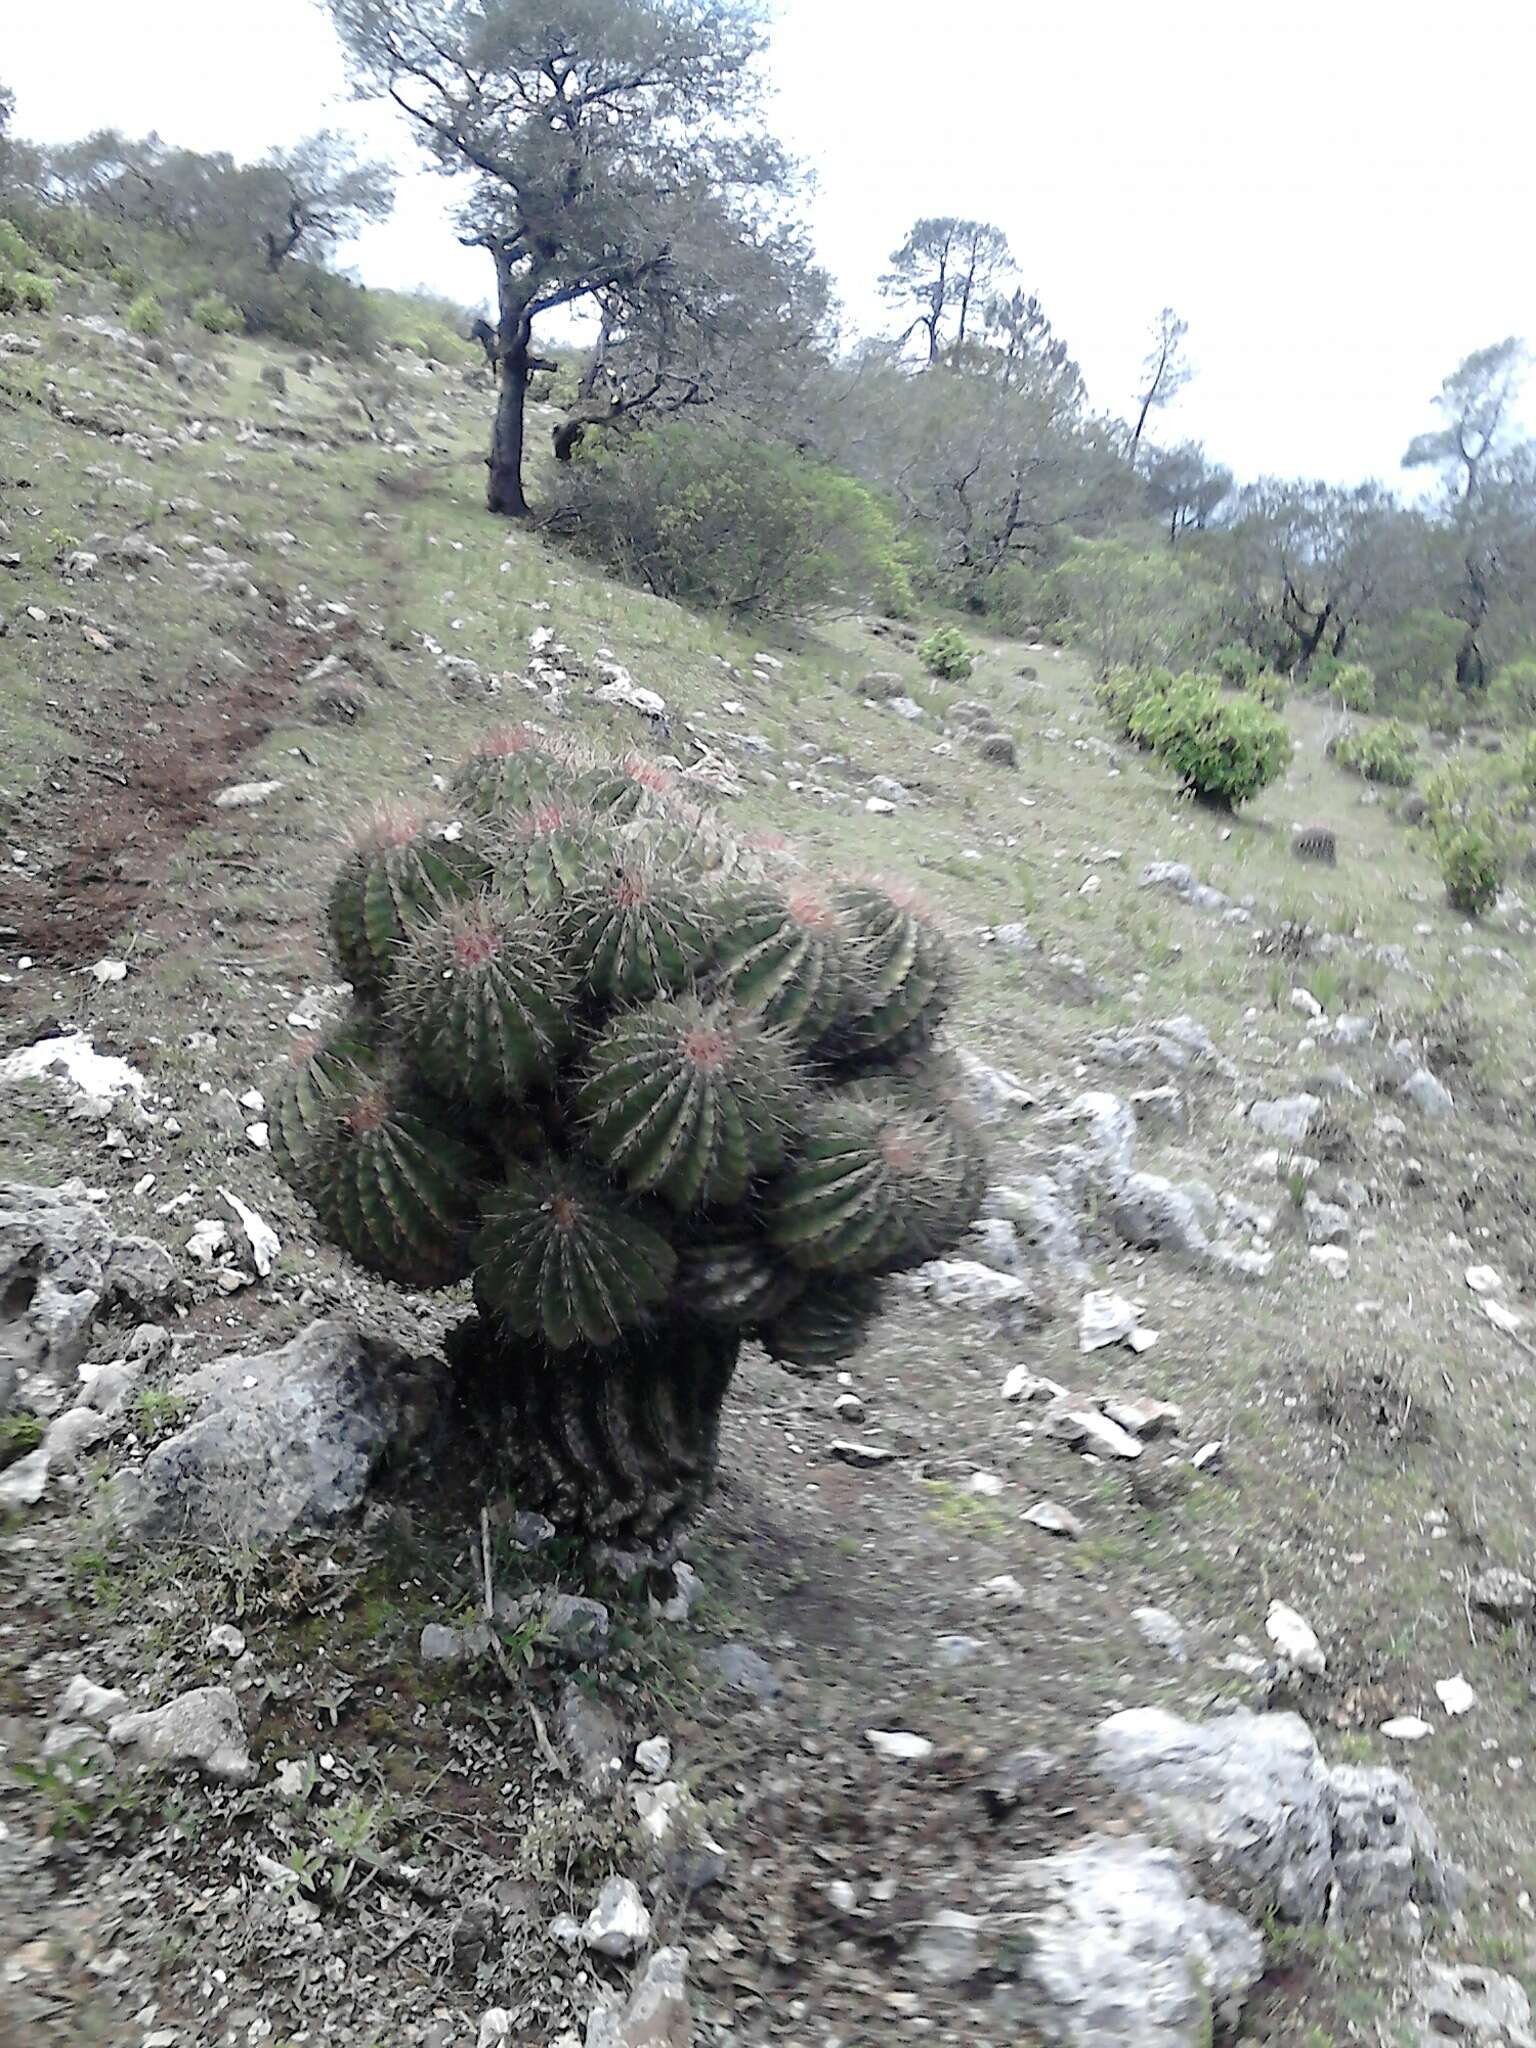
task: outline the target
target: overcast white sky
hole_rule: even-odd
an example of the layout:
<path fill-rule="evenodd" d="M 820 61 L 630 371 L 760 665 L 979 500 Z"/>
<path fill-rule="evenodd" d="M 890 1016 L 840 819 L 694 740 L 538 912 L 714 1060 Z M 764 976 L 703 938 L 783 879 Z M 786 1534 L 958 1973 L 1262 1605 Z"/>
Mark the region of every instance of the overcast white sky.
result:
<path fill-rule="evenodd" d="M 1467 352 L 1514 331 L 1536 341 L 1536 149 L 1531 142 L 1536 16 L 1531 0 L 1487 0 L 1463 13 L 1421 0 L 1184 0 L 1164 10 L 1113 0 L 780 0 L 772 61 L 778 132 L 816 171 L 812 217 L 820 254 L 862 325 L 881 318 L 873 280 L 912 219 L 923 213 L 970 213 L 1006 229 L 1023 275 L 1083 364 L 1096 405 L 1127 408 L 1148 322 L 1168 302 L 1187 318 L 1198 376 L 1160 424 L 1161 438 L 1194 437 L 1239 472 L 1397 478 L 1397 461 L 1443 375 Z M 323 10 L 306 0 L 0 0 L 0 74 L 17 90 L 19 131 L 54 141 L 106 124 L 250 157 L 321 124 L 355 126 L 408 166 L 420 160 L 380 113 L 349 104 L 340 56 Z M 469 300 L 485 296 L 484 256 L 457 248 L 446 222 L 444 180 L 426 175 L 409 182 L 394 220 L 357 246 L 358 274 L 376 284 L 429 284 Z"/>

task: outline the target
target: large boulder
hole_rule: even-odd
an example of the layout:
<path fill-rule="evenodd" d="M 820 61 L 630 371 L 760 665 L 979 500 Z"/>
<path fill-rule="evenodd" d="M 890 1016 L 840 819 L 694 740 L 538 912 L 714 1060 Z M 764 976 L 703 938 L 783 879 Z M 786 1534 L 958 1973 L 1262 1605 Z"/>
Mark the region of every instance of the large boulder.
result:
<path fill-rule="evenodd" d="M 1052 2048 L 1207 2048 L 1216 2026 L 1234 2023 L 1263 1966 L 1261 1936 L 1233 1911 L 1199 1897 L 1179 1856 L 1140 1839 L 1097 1837 L 1022 1867 L 1020 1875 L 1028 1900 L 1019 1987 L 1002 1992 L 1000 2002 Z"/>
<path fill-rule="evenodd" d="M 1308 1725 L 1299 1715 L 1239 1710 L 1196 1724 L 1159 1708 L 1138 1708 L 1111 1715 L 1095 1733 L 1095 1763 L 1115 1785 L 1137 1796 L 1259 1909 L 1293 1924 L 1316 1925 L 1333 1914 L 1364 1913 L 1415 1903 L 1442 1907 L 1453 1903 L 1461 1890 L 1460 1873 L 1441 1858 L 1431 1825 L 1405 1779 L 1391 1769 L 1327 1768 Z"/>
<path fill-rule="evenodd" d="M 38 1377 L 60 1384 L 70 1381 L 90 1347 L 97 1319 L 113 1309 L 145 1314 L 177 1296 L 180 1288 L 176 1267 L 165 1248 L 145 1238 L 117 1235 L 102 1208 L 86 1199 L 83 1183 L 71 1181 L 56 1189 L 0 1181 L 0 1411 L 7 1407 L 24 1383 Z"/>
<path fill-rule="evenodd" d="M 366 1337 L 342 1321 L 315 1321 L 290 1342 L 268 1353 L 224 1357 L 187 1376 L 179 1388 L 201 1404 L 192 1422 L 153 1451 L 139 1472 L 120 1479 L 120 1505 L 126 1525 L 147 1539 L 171 1535 L 198 1543 L 261 1545 L 300 1529 L 326 1526 L 360 1506 L 374 1473 L 390 1447 L 416 1434 L 426 1406 L 423 1374 L 409 1354 L 386 1340 Z"/>

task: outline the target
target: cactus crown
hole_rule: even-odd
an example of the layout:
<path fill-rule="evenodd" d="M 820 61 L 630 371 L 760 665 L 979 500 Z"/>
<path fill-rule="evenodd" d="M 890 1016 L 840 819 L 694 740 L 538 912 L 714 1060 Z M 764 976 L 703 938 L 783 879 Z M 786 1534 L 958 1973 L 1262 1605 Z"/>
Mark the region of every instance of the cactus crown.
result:
<path fill-rule="evenodd" d="M 745 851 L 714 816 L 679 797 L 669 771 L 637 757 L 596 764 L 527 725 L 489 733 L 447 784 L 455 822 L 432 825 L 406 812 L 379 813 L 352 844 L 331 893 L 327 917 L 337 960 L 356 992 L 353 1014 L 274 1085 L 270 1120 L 275 1161 L 336 1242 L 368 1269 L 415 1289 L 472 1279 L 482 1316 L 557 1375 L 582 1358 L 630 1357 L 643 1374 L 690 1330 L 732 1347 L 750 1333 L 799 1369 L 816 1370 L 853 1350 L 879 1309 L 883 1277 L 952 1245 L 978 1211 L 982 1158 L 933 1043 L 951 992 L 948 944 L 917 904 L 875 883 L 819 885 L 778 855 Z"/>

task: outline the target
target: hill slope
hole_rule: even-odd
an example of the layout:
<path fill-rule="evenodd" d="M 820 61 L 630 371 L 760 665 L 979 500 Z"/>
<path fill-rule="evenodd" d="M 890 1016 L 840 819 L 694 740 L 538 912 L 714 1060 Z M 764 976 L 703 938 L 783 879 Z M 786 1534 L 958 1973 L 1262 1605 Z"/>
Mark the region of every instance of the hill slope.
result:
<path fill-rule="evenodd" d="M 118 1431 L 1 1534 L 0 1737 L 24 1761 L 74 1672 L 158 1699 L 224 1673 L 209 1626 L 238 1626 L 260 1673 L 244 1697 L 255 1755 L 304 1763 L 317 1790 L 287 1803 L 262 1788 L 72 1801 L 47 1770 L 1 1794 L 0 1892 L 14 1906 L 13 1987 L 32 2039 L 469 2041 L 485 2008 L 505 2008 L 516 2039 L 554 2039 L 624 1972 L 564 1954 L 549 1925 L 631 1857 L 610 1807 L 588 1808 L 548 1762 L 563 1676 L 548 1655 L 447 1674 L 420 1665 L 420 1628 L 469 1613 L 479 1588 L 477 1505 L 431 1489 L 325 1544 L 220 1567 L 123 1545 L 104 1507 L 105 1482 L 174 1419 L 176 1375 L 225 1351 L 269 1349 L 334 1310 L 429 1353 L 452 1315 L 364 1282 L 323 1246 L 250 1134 L 270 1067 L 333 984 L 316 917 L 348 820 L 370 803 L 429 801 L 432 776 L 489 722 L 530 716 L 602 745 L 670 752 L 744 831 L 788 832 L 813 864 L 903 874 L 955 931 L 968 973 L 956 1012 L 962 1043 L 1019 1084 L 994 1095 L 998 1231 L 983 1250 L 1020 1282 L 1003 1306 L 912 1294 L 841 1383 L 794 1380 L 756 1358 L 730 1411 L 721 1495 L 692 1547 L 704 1593 L 684 1625 L 608 1590 L 620 1640 L 588 1685 L 635 1737 L 665 1733 L 728 1858 L 723 1884 L 662 1893 L 657 1930 L 688 1942 L 702 2038 L 1018 2040 L 1029 2014 L 922 1965 L 914 1942 L 941 1911 L 996 1914 L 1020 1859 L 1125 1821 L 1125 1804 L 1082 1767 L 1084 1732 L 1120 1706 L 1298 1705 L 1333 1761 L 1403 1761 L 1381 1723 L 1421 1715 L 1411 1770 L 1448 1851 L 1484 1881 L 1441 1953 L 1524 1968 L 1536 1831 L 1520 1768 L 1533 1717 L 1529 1627 L 1475 1611 L 1474 1576 L 1531 1561 L 1529 1340 L 1486 1315 L 1536 1285 L 1525 1169 L 1532 1045 L 1529 917 L 1516 899 L 1475 931 L 1453 915 L 1413 834 L 1324 759 L 1325 718 L 1300 706 L 1291 776 L 1235 821 L 1189 807 L 1146 760 L 1110 745 L 1080 665 L 1057 650 L 990 642 L 961 689 L 932 687 L 901 630 L 852 618 L 758 639 L 611 583 L 479 510 L 484 377 L 473 365 L 310 366 L 242 344 L 158 364 L 84 301 L 0 346 L 0 409 L 12 448 L 0 491 L 1 998 L 8 1051 L 75 1029 L 142 1075 L 148 1120 L 123 1102 L 92 1117 L 53 1079 L 0 1085 L 0 1140 L 13 1181 L 103 1189 L 113 1226 L 170 1244 L 189 1288 L 177 1342 Z M 1413 1972 L 1378 1930 L 1276 1935 L 1241 2038 L 1266 2043 L 1393 2039 Z M 1178 1428 L 1120 1460 L 1005 1382 L 1019 1369 L 1086 1397 L 1175 1403 Z M 224 1283 L 183 1251 L 198 1218 L 235 1220 L 221 1189 L 259 1210 L 283 1240 L 271 1277 Z M 1079 1351 L 1079 1302 L 1093 1288 L 1132 1300 L 1155 1345 Z M 1322 1675 L 1275 1676 L 1264 1620 L 1276 1598 L 1308 1619 L 1328 1657 Z M 782 1690 L 765 1706 L 719 1682 L 706 1653 L 725 1638 L 758 1651 Z M 1001 1811 L 982 1796 L 1004 1757 L 1051 1751 L 1050 1790 Z M 1337 831 L 1337 868 L 1297 864 L 1288 825 L 1305 816 Z M 560 1552 L 502 1560 L 536 1589 L 580 1587 Z M 921 1768 L 883 1760 L 866 1731 L 916 1731 L 936 1746 Z M 983 761 L 963 701 L 1016 740 L 1016 767 Z M 608 691 L 619 670 L 666 702 L 664 727 Z M 1145 1608 L 1177 1618 L 1183 1657 L 1154 1647 Z M 1025 1517 L 1046 1500 L 1081 1524 L 1068 1542 Z M 1461 1674 L 1477 1705 L 1452 1718 L 1433 1687 Z M 1135 1162 L 1125 1157 L 1109 1095 L 1132 1104 Z M 1312 1095 L 1295 1126 L 1250 1104 Z M 42 1815 L 60 1846 L 21 1855 Z M 460 1908 L 489 1899 L 479 1949 Z"/>

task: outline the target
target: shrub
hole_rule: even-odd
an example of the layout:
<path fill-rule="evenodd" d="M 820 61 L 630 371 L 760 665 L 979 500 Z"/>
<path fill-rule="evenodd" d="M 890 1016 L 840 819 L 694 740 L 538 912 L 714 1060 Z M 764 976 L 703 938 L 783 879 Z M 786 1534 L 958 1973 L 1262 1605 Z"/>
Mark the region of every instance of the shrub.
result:
<path fill-rule="evenodd" d="M 129 305 L 124 316 L 128 329 L 144 338 L 153 338 L 163 333 L 166 323 L 164 311 L 157 297 L 147 289 L 138 294 Z"/>
<path fill-rule="evenodd" d="M 1100 681 L 1096 690 L 1098 700 L 1108 713 L 1119 732 L 1146 748 L 1151 747 L 1152 739 L 1145 735 L 1145 724 L 1154 707 L 1174 687 L 1174 679 L 1166 669 L 1156 669 L 1143 673 L 1128 669 L 1118 669 Z"/>
<path fill-rule="evenodd" d="M 1536 726 L 1536 658 L 1506 664 L 1496 673 L 1488 693 L 1489 708 L 1507 724 L 1514 726 Z"/>
<path fill-rule="evenodd" d="M 30 311 L 44 313 L 51 309 L 53 301 L 53 287 L 47 279 L 32 273 L 22 273 L 17 276 L 15 284 L 23 305 Z"/>
<path fill-rule="evenodd" d="M 1375 710 L 1377 699 L 1376 683 L 1372 672 L 1362 664 L 1344 664 L 1335 669 L 1329 684 L 1330 693 L 1344 710 L 1360 713 L 1369 713 Z"/>
<path fill-rule="evenodd" d="M 1421 702 L 1421 714 L 1428 729 L 1439 736 L 1454 738 L 1459 737 L 1465 728 L 1468 715 L 1467 701 L 1461 690 L 1453 683 L 1448 683 L 1433 691 L 1427 692 Z"/>
<path fill-rule="evenodd" d="M 1247 686 L 1258 672 L 1260 664 L 1252 650 L 1239 643 L 1229 643 L 1215 650 L 1207 665 L 1211 673 L 1227 686 L 1235 688 Z"/>
<path fill-rule="evenodd" d="M 1485 813 L 1482 817 L 1448 827 L 1441 832 L 1438 842 L 1439 861 L 1448 899 L 1455 909 L 1476 917 L 1494 905 L 1504 880 L 1507 852 L 1493 817 Z"/>
<path fill-rule="evenodd" d="M 0 263 L 16 271 L 31 271 L 37 269 L 38 257 L 18 228 L 10 219 L 0 216 Z"/>
<path fill-rule="evenodd" d="M 1286 677 L 1271 669 L 1258 669 L 1248 677 L 1245 686 L 1247 692 L 1263 704 L 1277 710 L 1284 706 L 1290 696 L 1290 684 Z"/>
<path fill-rule="evenodd" d="M 20 303 L 20 293 L 15 279 L 0 271 L 0 314 L 9 314 L 16 311 Z"/>
<path fill-rule="evenodd" d="M 499 1425 L 522 1500 L 571 1530 L 616 1542 L 663 1543 L 699 1511 L 712 1474 L 722 1401 L 743 1342 L 754 1334 L 777 1359 L 812 1372 L 853 1353 L 880 1307 L 888 1278 L 956 1244 L 981 1205 L 986 1163 L 934 1041 L 952 989 L 947 942 L 914 905 L 873 885 L 772 878 L 647 762 L 592 763 L 524 729 L 489 736 L 449 782 L 458 836 L 387 813 L 360 834 L 334 882 L 327 915 L 337 963 L 356 993 L 353 1011 L 318 1047 L 308 1046 L 268 1096 L 272 1156 L 329 1236 L 367 1270 L 411 1290 L 472 1282 L 478 1316 L 453 1341 L 459 1398 Z"/>
<path fill-rule="evenodd" d="M 1291 754 L 1288 728 L 1279 716 L 1249 696 L 1226 697 L 1207 678 L 1186 675 L 1167 694 L 1136 714 L 1132 727 L 1176 773 L 1188 792 L 1227 809 L 1246 801 L 1283 773 Z"/>
<path fill-rule="evenodd" d="M 192 301 L 188 315 L 195 324 L 211 335 L 225 335 L 239 332 L 244 324 L 240 310 L 220 292 L 210 290 Z"/>
<path fill-rule="evenodd" d="M 1330 654 L 1320 653 L 1313 656 L 1305 668 L 1302 679 L 1306 688 L 1314 692 L 1325 693 L 1331 689 L 1335 677 L 1343 665 L 1338 659 Z"/>
<path fill-rule="evenodd" d="M 1394 722 L 1341 735 L 1332 742 L 1329 750 L 1338 765 L 1368 781 L 1404 788 L 1411 786 L 1418 768 L 1417 743 L 1411 731 L 1403 725 Z"/>
<path fill-rule="evenodd" d="M 857 482 L 784 447 L 719 427 L 674 420 L 621 441 L 588 440 L 560 471 L 551 522 L 578 549 L 665 597 L 740 614 L 801 613 L 837 600 L 901 608 L 912 601 L 894 523 L 873 495 Z"/>
<path fill-rule="evenodd" d="M 917 656 L 929 673 L 945 681 L 959 681 L 967 679 L 972 673 L 974 662 L 973 653 L 956 627 L 946 626 L 937 630 L 917 647 Z"/>
<path fill-rule="evenodd" d="M 1358 651 L 1389 692 L 1393 702 L 1416 703 L 1426 691 L 1434 692 L 1453 680 L 1457 656 L 1468 632 L 1464 622 L 1433 609 L 1415 608 L 1361 635 Z"/>

